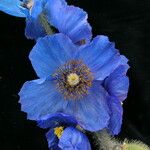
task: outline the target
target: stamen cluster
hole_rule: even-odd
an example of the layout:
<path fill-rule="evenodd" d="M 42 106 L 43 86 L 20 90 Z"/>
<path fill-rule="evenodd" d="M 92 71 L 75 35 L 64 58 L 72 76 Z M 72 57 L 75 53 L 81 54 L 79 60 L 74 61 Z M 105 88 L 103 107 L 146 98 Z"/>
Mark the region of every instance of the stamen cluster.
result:
<path fill-rule="evenodd" d="M 59 91 L 63 94 L 64 98 L 68 100 L 71 99 L 75 100 L 80 99 L 85 95 L 88 94 L 88 91 L 92 84 L 93 77 L 91 72 L 89 68 L 81 61 L 83 60 L 71 60 L 62 66 L 57 70 L 56 71 L 53 75 L 53 76 L 56 80 L 56 86 Z M 78 80 L 77 84 L 72 85 L 70 81 L 69 83 L 68 77 L 72 76 L 72 75 L 76 76 L 76 79 L 78 76 Z"/>

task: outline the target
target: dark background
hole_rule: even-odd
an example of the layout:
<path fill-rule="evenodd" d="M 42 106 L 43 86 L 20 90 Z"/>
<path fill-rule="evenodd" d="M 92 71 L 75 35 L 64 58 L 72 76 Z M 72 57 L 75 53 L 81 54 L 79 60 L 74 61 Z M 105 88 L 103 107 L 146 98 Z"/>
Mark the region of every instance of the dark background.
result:
<path fill-rule="evenodd" d="M 94 37 L 99 34 L 109 35 L 111 41 L 115 41 L 117 47 L 122 54 L 126 55 L 130 62 L 131 69 L 128 73 L 130 80 L 130 88 L 127 100 L 124 103 L 124 121 L 122 131 L 119 135 L 120 138 L 128 137 L 130 139 L 138 139 L 150 145 L 150 0 L 73 0 L 68 2 L 80 7 L 87 11 L 89 15 L 89 21 L 93 28 Z M 20 18 L 13 17 L 0 12 L 0 85 L 0 149 L 3 150 L 48 150 L 45 135 L 46 131 L 38 128 L 35 123 L 26 119 L 26 114 L 20 111 L 20 106 L 18 103 L 19 97 L 16 95 L 25 81 L 35 79 L 36 76 L 28 59 L 28 55 L 34 44 L 35 41 L 27 40 L 24 35 L 25 20 Z"/>

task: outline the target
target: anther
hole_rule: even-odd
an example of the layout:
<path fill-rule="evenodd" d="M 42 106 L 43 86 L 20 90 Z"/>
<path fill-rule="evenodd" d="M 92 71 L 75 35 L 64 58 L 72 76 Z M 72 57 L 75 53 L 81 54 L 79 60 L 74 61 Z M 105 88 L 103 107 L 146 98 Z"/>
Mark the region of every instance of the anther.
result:
<path fill-rule="evenodd" d="M 54 133 L 59 139 L 61 137 L 64 130 L 64 127 L 61 126 L 59 127 L 54 128 Z"/>

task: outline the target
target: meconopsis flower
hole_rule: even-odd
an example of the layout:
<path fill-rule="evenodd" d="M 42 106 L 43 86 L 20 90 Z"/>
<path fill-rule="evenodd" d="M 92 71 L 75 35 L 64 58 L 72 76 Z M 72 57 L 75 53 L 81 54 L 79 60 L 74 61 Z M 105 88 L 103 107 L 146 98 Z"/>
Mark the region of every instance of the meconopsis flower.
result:
<path fill-rule="evenodd" d="M 88 139 L 84 133 L 83 134 L 81 130 L 78 130 L 77 122 L 76 121 L 73 117 L 63 114 L 53 114 L 55 115 L 50 115 L 46 116 L 43 120 L 38 120 L 38 126 L 45 129 L 49 128 L 49 130 L 46 136 L 48 143 L 48 145 L 49 149 L 54 150 L 62 150 L 67 149 L 74 150 L 78 149 L 79 150 L 91 150 L 91 147 Z"/>
<path fill-rule="evenodd" d="M 125 72 L 119 73 L 118 68 L 120 68 L 123 62 L 128 63 L 125 57 L 120 55 L 117 49 L 115 49 L 114 44 L 110 42 L 106 36 L 96 36 L 91 43 L 81 47 L 78 47 L 72 43 L 72 41 L 66 36 L 62 34 L 57 34 L 52 36 L 48 36 L 39 39 L 30 54 L 30 59 L 33 66 L 36 72 L 40 79 L 31 81 L 25 83 L 20 92 L 20 100 L 22 111 L 27 112 L 28 119 L 35 120 L 41 119 L 47 115 L 60 112 L 74 116 L 78 123 L 81 127 L 88 130 L 93 131 L 99 130 L 109 126 L 110 130 L 114 130 L 116 125 L 116 120 L 121 118 L 115 117 L 117 111 L 114 111 L 114 116 L 111 109 L 118 109 L 119 104 L 115 105 L 115 101 L 110 100 L 113 98 L 116 99 L 118 103 L 122 103 L 118 101 L 126 97 L 127 89 L 125 83 L 129 83 L 122 80 L 116 83 L 114 89 L 110 88 L 113 86 L 113 76 L 116 80 L 121 78 Z M 124 97 L 120 95 L 124 95 Z"/>
<path fill-rule="evenodd" d="M 51 25 L 57 29 L 60 32 L 67 35 L 73 42 L 80 45 L 81 44 L 88 43 L 91 39 L 92 35 L 91 31 L 91 27 L 87 21 L 87 13 L 85 12 L 81 9 L 77 7 L 67 5 L 66 1 L 64 0 L 23 0 L 23 2 L 22 2 L 18 0 L 12 0 L 11 2 L 7 0 L 4 0 L 0 1 L 0 10 L 1 10 L 12 15 L 18 16 L 21 17 L 26 17 L 26 25 L 25 34 L 27 38 L 34 39 L 38 39 L 39 37 L 43 37 L 48 34 L 52 34 L 52 32 L 50 26 Z"/>
<path fill-rule="evenodd" d="M 59 113 L 63 113 L 74 116 L 80 126 L 86 130 L 95 131 L 102 129 L 106 127 L 110 124 L 110 119 L 111 115 L 110 106 L 112 102 L 110 99 L 110 95 L 104 86 L 104 81 L 118 68 L 122 61 L 123 56 L 120 55 L 117 49 L 115 49 L 114 44 L 110 42 L 106 36 L 98 36 L 89 44 L 79 47 L 72 43 L 72 41 L 66 36 L 62 34 L 56 34 L 51 36 L 47 36 L 38 40 L 36 44 L 33 48 L 29 56 L 32 64 L 36 72 L 40 79 L 26 82 L 23 86 L 19 94 L 22 111 L 26 112 L 28 119 L 35 120 L 41 119 L 50 114 Z"/>

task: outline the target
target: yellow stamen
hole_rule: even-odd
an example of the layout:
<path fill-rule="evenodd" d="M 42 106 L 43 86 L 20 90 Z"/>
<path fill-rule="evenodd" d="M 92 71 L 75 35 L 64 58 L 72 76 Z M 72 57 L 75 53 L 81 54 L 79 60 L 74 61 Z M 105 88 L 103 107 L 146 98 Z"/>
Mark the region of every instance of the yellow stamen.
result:
<path fill-rule="evenodd" d="M 64 127 L 61 126 L 59 127 L 54 128 L 54 133 L 59 139 L 61 137 L 64 130 Z"/>
<path fill-rule="evenodd" d="M 70 86 L 74 86 L 78 84 L 80 79 L 79 80 L 79 76 L 75 73 L 72 73 L 67 76 L 67 80 Z"/>

